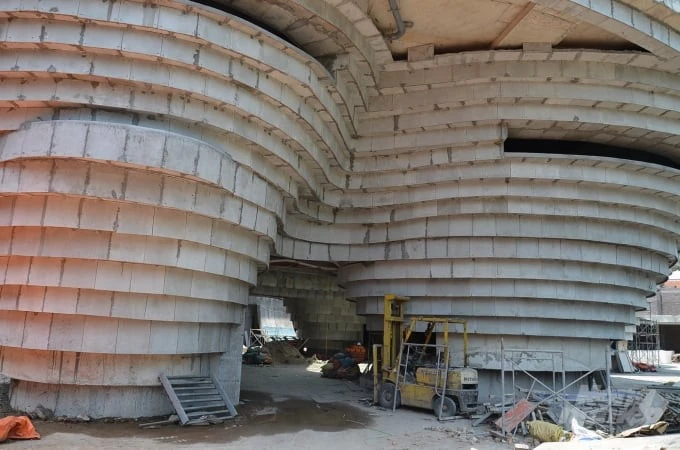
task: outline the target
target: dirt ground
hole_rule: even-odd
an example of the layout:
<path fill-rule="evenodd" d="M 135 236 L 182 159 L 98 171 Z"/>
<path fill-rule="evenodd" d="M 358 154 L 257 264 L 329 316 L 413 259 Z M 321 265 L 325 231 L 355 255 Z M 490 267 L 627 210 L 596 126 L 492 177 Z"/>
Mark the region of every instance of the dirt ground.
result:
<path fill-rule="evenodd" d="M 6 443 L 1 446 L 8 449 L 39 448 L 91 448 L 110 449 L 133 448 L 169 448 L 308 449 L 409 449 L 424 447 L 429 449 L 500 450 L 512 449 L 515 445 L 492 440 L 488 426 L 471 427 L 469 420 L 461 418 L 446 422 L 438 422 L 431 412 L 405 408 L 393 412 L 371 405 L 371 388 L 354 382 L 321 378 L 319 372 L 320 364 L 313 365 L 243 366 L 241 403 L 237 407 L 239 416 L 221 425 L 184 428 L 174 425 L 151 429 L 140 429 L 136 422 L 108 423 L 71 423 L 34 421 L 43 438 L 39 441 Z M 680 379 L 680 365 L 656 374 L 616 375 L 613 382 L 615 386 L 658 383 Z"/>
<path fill-rule="evenodd" d="M 403 408 L 394 412 L 370 405 L 371 389 L 354 382 L 321 378 L 318 372 L 319 366 L 243 366 L 241 403 L 236 407 L 240 416 L 220 425 L 184 428 L 174 425 L 153 429 L 140 429 L 135 422 L 111 423 L 71 423 L 35 421 L 36 428 L 43 435 L 40 441 L 22 442 L 17 441 L 1 445 L 7 449 L 34 448 L 168 448 L 309 449 L 409 449 L 425 446 L 429 449 L 458 449 L 497 450 L 514 448 L 509 444 L 497 442 L 490 438 L 486 425 L 471 429 L 469 420 L 461 419 L 439 423 L 430 412 Z"/>

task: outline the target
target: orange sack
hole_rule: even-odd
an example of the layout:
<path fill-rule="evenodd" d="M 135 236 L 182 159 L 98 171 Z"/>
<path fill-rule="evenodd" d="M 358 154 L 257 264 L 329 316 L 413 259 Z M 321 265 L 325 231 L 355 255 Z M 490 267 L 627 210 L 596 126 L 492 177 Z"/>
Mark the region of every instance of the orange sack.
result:
<path fill-rule="evenodd" d="M 25 416 L 10 416 L 0 419 L 0 442 L 3 442 L 9 439 L 40 439 L 40 434 L 35 429 L 30 419 Z"/>

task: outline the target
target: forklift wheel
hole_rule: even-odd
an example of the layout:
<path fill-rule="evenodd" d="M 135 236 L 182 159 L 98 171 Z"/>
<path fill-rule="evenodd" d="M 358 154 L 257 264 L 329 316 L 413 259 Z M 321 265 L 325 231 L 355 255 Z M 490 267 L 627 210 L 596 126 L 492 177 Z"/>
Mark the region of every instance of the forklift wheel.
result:
<path fill-rule="evenodd" d="M 388 409 L 392 409 L 394 400 L 395 386 L 393 383 L 383 383 L 380 388 L 379 395 L 379 400 L 378 402 L 381 407 Z M 401 406 L 401 397 L 399 392 L 397 392 L 396 405 L 397 408 Z"/>
<path fill-rule="evenodd" d="M 456 415 L 457 409 L 455 401 L 449 397 L 444 397 L 443 407 L 441 405 L 441 417 L 444 418 L 452 417 Z M 439 417 L 440 408 L 441 402 L 441 397 L 436 397 L 433 401 L 433 409 L 435 416 Z"/>

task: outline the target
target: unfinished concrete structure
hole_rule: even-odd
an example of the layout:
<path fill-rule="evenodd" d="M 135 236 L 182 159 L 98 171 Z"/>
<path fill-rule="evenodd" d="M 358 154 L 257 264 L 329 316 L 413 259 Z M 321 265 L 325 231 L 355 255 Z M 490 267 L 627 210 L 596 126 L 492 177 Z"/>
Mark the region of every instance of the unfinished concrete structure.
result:
<path fill-rule="evenodd" d="M 680 280 L 676 278 L 669 280 L 660 286 L 655 296 L 649 299 L 649 311 L 641 312 L 637 314 L 639 318 L 656 324 L 658 330 L 659 349 L 667 351 L 671 351 L 675 353 L 680 353 Z"/>
<path fill-rule="evenodd" d="M 677 258 L 680 181 L 680 8 L 675 0 L 447 0 L 430 3 L 417 0 L 229 0 L 200 3 L 186 0 L 9 0 L 0 2 L 1 218 L 0 372 L 13 378 L 12 405 L 25 410 L 40 404 L 62 414 L 137 416 L 167 413 L 169 404 L 158 387 L 159 373 L 216 373 L 237 399 L 243 310 L 259 272 L 278 259 L 338 267 L 338 278 L 370 329 L 380 328 L 381 296 L 388 292 L 411 296 L 410 312 L 465 317 L 470 321 L 472 364 L 481 369 L 497 369 L 500 336 L 511 347 L 564 350 L 569 372 L 602 366 L 604 346 L 624 333 Z"/>
<path fill-rule="evenodd" d="M 272 268 L 259 276 L 257 285 L 252 290 L 252 294 L 284 298 L 283 302 L 300 337 L 306 341 L 305 345 L 309 354 L 328 355 L 342 350 L 350 343 L 362 342 L 364 335 L 365 318 L 356 315 L 354 303 L 347 301 L 344 290 L 337 285 L 336 274 L 312 272 L 309 268 L 288 268 Z"/>

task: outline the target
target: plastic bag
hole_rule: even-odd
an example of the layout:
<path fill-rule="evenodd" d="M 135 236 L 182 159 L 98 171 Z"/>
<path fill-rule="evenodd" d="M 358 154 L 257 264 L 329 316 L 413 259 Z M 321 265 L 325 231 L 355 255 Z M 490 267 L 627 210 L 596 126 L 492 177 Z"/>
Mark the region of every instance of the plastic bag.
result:
<path fill-rule="evenodd" d="M 571 437 L 570 441 L 588 441 L 599 440 L 604 439 L 600 435 L 593 431 L 587 429 L 578 424 L 576 418 L 572 417 L 571 424 L 572 437 Z"/>

